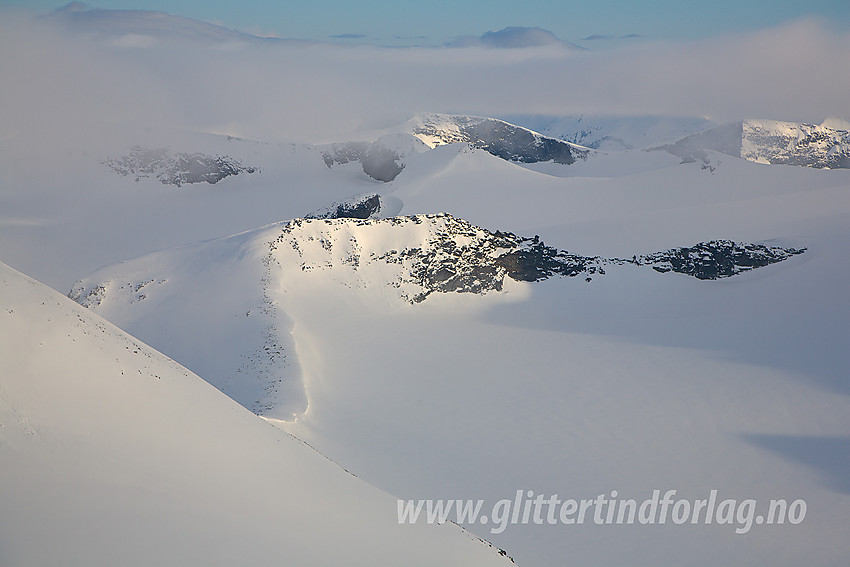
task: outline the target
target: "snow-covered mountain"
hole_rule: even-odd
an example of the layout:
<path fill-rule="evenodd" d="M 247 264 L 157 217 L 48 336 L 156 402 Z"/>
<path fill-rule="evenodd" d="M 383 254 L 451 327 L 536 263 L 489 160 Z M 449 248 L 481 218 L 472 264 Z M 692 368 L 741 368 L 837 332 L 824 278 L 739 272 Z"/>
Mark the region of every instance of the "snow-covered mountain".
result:
<path fill-rule="evenodd" d="M 359 161 L 366 174 L 379 181 L 391 181 L 401 173 L 410 157 L 442 145 L 461 143 L 475 149 L 480 149 L 507 161 L 522 163 L 552 162 L 561 165 L 568 165 L 587 158 L 590 150 L 580 146 L 545 136 L 531 130 L 495 118 L 443 114 L 419 113 L 411 119 L 399 125 L 379 131 L 364 132 L 360 135 L 375 141 L 356 141 L 320 146 L 325 163 L 329 166 Z"/>
<path fill-rule="evenodd" d="M 562 40 L 555 36 L 551 31 L 537 27 L 510 26 L 500 30 L 487 32 L 477 37 L 468 36 L 456 38 L 447 45 L 451 47 L 479 47 L 503 49 L 518 49 L 552 47 L 570 52 L 579 52 L 585 49 L 573 43 Z"/>
<path fill-rule="evenodd" d="M 395 499 L 359 480 L 311 448 L 246 411 L 181 366 L 54 291 L 0 263 L 0 531 L 0 563 L 8 567 L 57 564 L 73 566 L 126 565 L 278 565 L 283 561 L 301 565 L 424 565 L 504 565 L 510 562 L 493 547 L 452 525 L 398 525 Z"/>
<path fill-rule="evenodd" d="M 317 147 L 321 154 L 324 162 L 329 169 L 336 165 L 344 165 L 350 163 L 359 163 L 364 173 L 371 178 L 377 181 L 386 182 L 392 181 L 401 173 L 410 157 L 421 152 L 427 151 L 428 147 L 416 137 L 409 133 L 402 132 L 383 134 L 378 139 L 371 142 L 353 141 L 323 145 Z"/>
<path fill-rule="evenodd" d="M 850 132 L 825 125 L 802 124 L 772 120 L 745 120 L 714 128 L 682 139 L 663 148 L 686 159 L 701 157 L 705 150 L 711 150 L 763 164 L 796 165 L 817 168 L 850 168 Z"/>
<path fill-rule="evenodd" d="M 59 26 L 74 33 L 89 34 L 100 40 L 112 41 L 121 46 L 149 46 L 161 41 L 176 42 L 181 44 L 204 43 L 220 44 L 224 43 L 267 42 L 295 42 L 278 38 L 266 38 L 230 29 L 223 26 L 171 14 L 167 12 L 135 9 L 131 10 L 100 9 L 78 1 L 73 1 L 39 18 L 44 22 Z"/>
<path fill-rule="evenodd" d="M 627 116 L 581 114 L 557 117 L 549 116 L 510 115 L 505 117 L 508 121 L 531 128 L 547 136 L 583 146 L 604 151 L 620 151 L 644 148 L 678 140 L 684 137 L 717 126 L 714 122 L 706 118 L 673 116 Z"/>
<path fill-rule="evenodd" d="M 420 113 L 407 123 L 411 132 L 431 148 L 442 144 L 462 142 L 476 148 L 483 149 L 496 156 L 511 161 L 529 163 L 552 161 L 561 164 L 572 164 L 578 159 L 585 159 L 588 153 L 587 148 L 547 137 L 525 128 L 492 118 L 457 115 L 434 114 Z"/>
<path fill-rule="evenodd" d="M 812 512 L 800 526 L 770 526 L 741 537 L 727 524 L 684 532 L 677 526 L 511 526 L 499 535 L 483 524 L 463 525 L 527 565 L 558 565 L 568 553 L 581 563 L 625 563 L 637 553 L 660 564 L 670 550 L 713 549 L 701 563 L 749 564 L 766 557 L 780 566 L 807 560 L 836 565 L 847 552 L 842 526 L 848 509 L 841 448 L 846 441 L 846 265 L 848 171 L 769 167 L 731 158 L 713 173 L 665 152 L 600 152 L 570 165 L 544 164 L 572 174 L 549 174 L 460 142 L 428 147 L 404 131 L 395 134 L 421 149 L 405 156 L 403 171 L 387 184 L 368 177 L 358 161 L 328 167 L 318 146 L 264 143 L 217 136 L 152 130 L 101 149 L 49 154 L 63 166 L 45 170 L 43 152 L 31 161 L 9 140 L 3 156 L 21 156 L 17 166 L 8 170 L 0 215 L 0 251 L 67 289 L 85 274 L 111 263 L 75 288 L 74 297 L 178 361 L 243 405 L 283 428 L 374 486 L 401 498 L 510 498 L 519 489 L 585 499 L 612 490 L 639 499 L 667 486 L 694 500 L 715 489 L 736 498 L 806 498 Z M 126 155 L 133 144 L 180 153 L 226 156 L 259 170 L 177 188 L 152 177 L 122 177 L 103 164 L 104 157 Z M 278 222 L 310 214 L 317 219 Z"/>
<path fill-rule="evenodd" d="M 516 282 L 539 282 L 554 276 L 580 277 L 587 282 L 625 266 L 637 266 L 663 273 L 672 271 L 708 280 L 727 277 L 784 260 L 804 250 L 720 241 L 622 259 L 579 255 L 547 246 L 536 237 L 521 237 L 509 232 L 486 230 L 446 214 L 366 220 L 362 218 L 296 219 L 230 237 L 156 253 L 109 266 L 76 283 L 68 296 L 181 362 L 247 408 L 266 417 L 291 420 L 305 413 L 308 401 L 293 335 L 293 320 L 287 313 L 289 298 L 305 288 L 333 295 L 358 289 L 357 301 L 377 301 L 379 309 L 423 302 L 434 294 L 503 292 L 507 278 Z M 377 195 L 362 202 L 376 203 Z"/>
<path fill-rule="evenodd" d="M 108 158 L 102 163 L 118 174 L 134 178 L 137 182 L 143 178 L 154 177 L 162 183 L 179 187 L 183 184 L 204 183 L 214 184 L 231 175 L 237 175 L 241 173 L 255 173 L 258 168 L 243 165 L 240 161 L 226 156 L 212 156 L 199 153 L 191 153 L 178 152 L 174 155 L 166 148 L 145 148 L 133 145 L 129 154 L 116 158 Z"/>
<path fill-rule="evenodd" d="M 759 106 L 791 116 L 847 115 L 839 70 L 849 43 L 815 23 L 803 23 L 744 37 L 599 52 L 575 50 L 540 28 L 507 28 L 449 46 L 400 49 L 267 39 L 159 12 L 87 8 L 75 3 L 39 19 L 15 12 L 0 20 L 0 66 L 0 260 L 35 279 L 0 264 L 0 565 L 482 565 L 516 563 L 529 567 L 575 565 L 844 566 L 850 553 L 850 382 L 849 212 L 846 125 L 836 119 L 817 126 L 749 120 L 721 128 L 704 118 L 646 115 L 662 111 L 743 117 Z M 479 517 L 449 515 L 443 525 L 399 525 L 398 499 L 482 502 Z M 593 508 L 613 499 L 662 516 L 623 522 Z M 767 522 L 773 500 L 794 510 L 794 521 Z M 548 496 L 565 506 L 534 510 Z M 423 44 L 429 39 L 398 37 L 385 41 Z M 681 519 L 683 505 L 704 521 Z"/>
<path fill-rule="evenodd" d="M 349 198 L 318 209 L 303 216 L 308 219 L 325 219 L 348 218 L 362 219 L 375 218 L 385 218 L 394 216 L 401 210 L 402 202 L 390 196 L 382 196 L 377 193 L 368 193 L 360 195 L 355 195 Z"/>
<path fill-rule="evenodd" d="M 641 495 L 664 484 L 696 499 L 716 487 L 742 498 L 801 497 L 820 512 L 793 529 L 754 531 L 746 541 L 726 525 L 685 533 L 672 526 L 635 530 L 587 526 L 565 536 L 563 527 L 513 526 L 492 538 L 522 563 L 553 565 L 569 550 L 579 560 L 626 561 L 638 548 L 642 556 L 662 562 L 662 550 L 706 547 L 727 563 L 745 565 L 765 555 L 780 564 L 792 564 L 805 555 L 833 565 L 841 554 L 843 537 L 833 523 L 846 507 L 838 456 L 846 428 L 843 373 L 847 358 L 836 342 L 846 335 L 846 307 L 836 294 L 849 274 L 840 259 L 847 244 L 846 172 L 766 168 L 743 161 L 730 162 L 713 174 L 677 159 L 655 170 L 611 179 L 557 178 L 537 173 L 482 152 L 439 146 L 452 161 L 414 161 L 393 183 L 389 194 L 411 209 L 443 205 L 527 237 L 489 230 L 448 215 L 292 221 L 107 267 L 75 287 L 73 296 L 184 362 L 248 407 L 330 455 L 359 476 L 402 497 L 448 497 L 464 493 L 493 502 L 522 489 L 593 496 L 614 486 L 621 494 Z M 805 246 L 806 253 L 758 270 L 745 269 L 780 258 Z M 670 270 L 701 276 L 740 274 L 712 282 L 663 272 Z M 544 243 L 515 227 L 541 227 Z M 565 267 L 576 277 L 543 277 Z M 774 237 L 781 240 L 758 246 L 739 244 Z M 489 535 L 488 526 L 468 526 L 473 533 Z M 704 234 L 733 237 L 736 242 L 712 240 Z M 651 161 L 664 154 L 641 152 L 636 155 Z M 618 153 L 610 164 L 633 157 Z"/>

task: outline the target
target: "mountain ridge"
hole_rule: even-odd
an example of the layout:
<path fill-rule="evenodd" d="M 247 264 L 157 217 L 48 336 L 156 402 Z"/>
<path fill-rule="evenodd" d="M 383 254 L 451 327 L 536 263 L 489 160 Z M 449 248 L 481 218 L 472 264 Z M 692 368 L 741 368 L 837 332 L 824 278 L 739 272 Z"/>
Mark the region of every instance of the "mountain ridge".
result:
<path fill-rule="evenodd" d="M 107 267 L 77 282 L 67 296 L 124 326 L 182 362 L 251 411 L 274 419 L 289 420 L 307 411 L 308 403 L 287 303 L 301 291 L 350 294 L 354 300 L 365 301 L 378 312 L 416 306 L 435 294 L 502 294 L 508 282 L 536 283 L 553 277 L 582 278 L 589 282 L 626 266 L 683 274 L 702 280 L 724 278 L 785 260 L 806 250 L 719 240 L 625 259 L 584 256 L 545 245 L 539 238 L 480 228 L 446 213 L 383 218 L 292 219 L 229 237 L 155 253 Z M 209 334 L 217 325 L 229 330 Z"/>
<path fill-rule="evenodd" d="M 823 125 L 787 122 L 775 120 L 752 120 L 734 122 L 686 137 L 674 143 L 659 147 L 687 160 L 704 159 L 705 151 L 712 150 L 760 164 L 801 166 L 822 169 L 850 169 L 850 132 Z"/>

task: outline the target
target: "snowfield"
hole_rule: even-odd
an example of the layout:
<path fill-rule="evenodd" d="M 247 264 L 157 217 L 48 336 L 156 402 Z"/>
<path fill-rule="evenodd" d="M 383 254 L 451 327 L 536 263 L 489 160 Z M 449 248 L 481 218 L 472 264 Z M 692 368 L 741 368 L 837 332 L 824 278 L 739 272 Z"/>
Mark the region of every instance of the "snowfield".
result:
<path fill-rule="evenodd" d="M 258 169 L 210 183 L 167 185 L 154 178 L 129 179 L 110 170 L 99 157 L 75 162 L 77 170 L 47 185 L 33 169 L 21 181 L 34 191 L 5 193 L 2 248 L 85 305 L 218 387 L 220 411 L 183 396 L 167 403 L 188 406 L 169 428 L 200 427 L 193 435 L 232 438 L 240 451 L 222 448 L 215 453 L 234 467 L 232 455 L 283 438 L 237 405 L 257 413 L 368 483 L 399 498 L 469 498 L 495 502 L 522 490 L 582 499 L 613 491 L 640 500 L 658 488 L 695 501 L 717 489 L 724 498 L 806 500 L 809 512 L 803 524 L 757 527 L 742 536 L 731 526 L 511 526 L 495 535 L 486 524 L 464 526 L 526 565 L 557 565 L 568 554 L 581 564 L 626 562 L 638 550 L 648 563 L 664 562 L 671 550 L 711 549 L 696 564 L 748 565 L 757 562 L 838 564 L 847 551 L 842 528 L 848 518 L 845 451 L 848 430 L 845 279 L 850 180 L 846 171 L 757 164 L 710 151 L 693 163 L 659 150 L 595 154 L 571 164 L 513 162 L 459 142 L 405 155 L 402 171 L 388 184 L 371 179 L 358 164 L 327 166 L 320 147 L 270 144 L 178 132 L 179 151 L 231 156 Z M 85 436 L 116 468 L 90 468 L 99 461 L 60 435 L 50 448 L 28 447 L 71 482 L 93 487 L 128 473 L 110 418 L 79 418 Z M 317 524 L 325 511 L 292 501 L 283 487 L 245 480 L 255 496 L 174 521 L 173 534 L 193 526 L 173 549 L 190 549 L 219 508 L 238 526 L 241 512 L 255 514 L 261 494 L 277 494 L 274 522 L 255 518 L 265 529 L 238 531 L 263 550 L 275 545 L 268 525 L 293 521 L 284 511 L 310 509 Z M 86 518 L 108 518 L 118 549 L 148 559 L 117 532 L 135 525 L 158 534 L 154 511 L 119 522 L 127 495 L 105 496 Z M 756 256 L 787 249 L 771 264 L 714 281 L 696 279 L 700 262 L 723 262 L 749 248 Z M 4 470 L 19 495 L 42 493 L 36 486 L 58 482 L 27 460 Z M 187 482 L 168 473 L 167 480 L 134 480 L 195 514 Z M 85 367 L 94 355 L 73 333 L 53 363 L 93 376 Z M 81 536 L 62 540 L 62 523 L 41 541 L 64 541 L 77 557 L 112 557 Z M 29 353 L 58 316 L 51 316 L 19 347 L 23 334 L 7 326 L 6 352 Z M 82 505 L 56 488 L 51 501 L 32 508 L 59 518 L 79 513 Z M 86 401 L 111 412 L 141 395 L 105 392 Z M 200 476 L 208 457 L 172 448 L 186 463 L 172 468 Z M 243 431 L 213 413 L 232 412 L 264 433 Z M 9 525 L 23 514 L 25 500 L 11 499 L 2 520 Z M 36 357 L 4 355 L 12 377 Z M 84 278 L 82 272 L 156 248 L 163 250 L 109 265 Z M 25 565 L 34 552 L 15 546 L 13 560 Z M 120 418 L 121 426 L 146 428 L 143 417 Z M 251 463 L 285 456 L 273 455 L 236 458 Z M 338 533 L 336 528 L 303 528 L 313 534 Z M 35 367 L 44 380 L 64 373 Z M 451 556 L 454 544 L 431 549 Z M 48 385 L 60 402 L 64 386 Z M 70 199 L 93 206 L 59 206 Z M 395 523 L 392 506 L 381 520 Z M 236 553 L 222 542 L 220 554 Z"/>
<path fill-rule="evenodd" d="M 61 295 L 1 264 L 2 312 L 0 316 L 0 463 L 0 563 L 10 566 L 61 564 L 86 566 L 174 564 L 189 565 L 279 565 L 281 560 L 301 565 L 449 564 L 492 565 L 509 563 L 495 549 L 453 525 L 398 525 L 394 498 L 356 478 L 307 445 L 252 415 L 189 371 Z"/>
<path fill-rule="evenodd" d="M 442 205 L 488 221 L 487 230 L 447 214 L 365 219 L 295 220 L 142 257 L 103 268 L 72 287 L 71 296 L 196 371 L 240 403 L 307 442 L 365 480 L 404 498 L 481 498 L 491 503 L 522 490 L 587 498 L 613 490 L 638 499 L 668 488 L 689 499 L 703 498 L 714 488 L 732 499 L 805 499 L 811 512 L 800 526 L 766 526 L 743 536 L 725 524 L 684 531 L 680 526 L 511 526 L 493 535 L 487 526 L 466 526 L 524 563 L 554 566 L 567 552 L 582 563 L 627 561 L 637 548 L 649 561 L 662 562 L 670 549 L 712 549 L 704 564 L 746 565 L 765 557 L 788 565 L 816 555 L 818 563 L 833 564 L 846 552 L 836 518 L 846 518 L 847 492 L 842 477 L 848 422 L 845 348 L 847 303 L 839 297 L 849 267 L 840 259 L 848 242 L 847 172 L 755 164 L 714 156 L 715 171 L 690 162 L 611 178 L 553 177 L 478 151 L 447 146 L 443 170 L 423 178 L 425 161 L 413 163 L 384 191 L 410 208 Z M 730 243 L 687 248 L 681 257 L 659 251 L 691 245 L 710 236 L 760 241 L 776 250 L 805 250 L 772 264 L 713 281 L 667 272 L 678 262 L 701 262 Z M 496 222 L 538 228 L 515 243 Z M 534 240 L 535 233 L 568 255 L 517 253 L 546 249 Z M 558 259 L 570 267 L 541 276 Z"/>
<path fill-rule="evenodd" d="M 691 111 L 703 98 L 675 89 L 690 72 L 711 74 L 706 96 L 739 99 L 751 91 L 723 92 L 729 57 L 714 58 L 717 44 L 681 46 L 681 60 L 652 45 L 637 51 L 596 54 L 559 48 L 559 44 L 488 48 L 523 30 L 441 48 L 352 48 L 268 39 L 156 12 L 97 10 L 73 3 L 37 23 L 14 29 L 4 22 L 0 46 L 23 58 L 0 58 L 8 82 L 0 109 L 0 565 L 563 565 L 844 566 L 850 553 L 850 173 L 847 122 L 821 119 L 820 109 L 831 84 L 810 84 L 818 103 L 772 119 L 746 119 L 754 105 L 772 109 L 791 96 L 728 105 L 740 113 L 724 119 L 658 114 L 659 98 L 671 100 L 665 112 Z M 620 499 L 648 500 L 656 491 L 690 501 L 754 501 L 762 521 L 721 514 L 708 523 L 518 522 L 494 529 L 496 503 L 524 493 L 590 502 L 616 493 Z M 400 525 L 398 500 L 481 500 L 488 520 Z M 764 522 L 770 501 L 804 502 L 804 516 L 781 524 Z M 770 59 L 738 56 L 728 73 L 755 89 L 747 69 L 755 62 L 772 78 Z M 593 66 L 632 75 L 651 60 L 644 86 L 620 84 L 620 75 L 602 75 Z M 604 88 L 622 98 L 578 108 L 584 89 Z M 821 28 L 814 24 L 759 35 L 756 46 Z M 781 67 L 782 77 L 807 60 L 808 49 Z M 671 60 L 683 71 L 668 78 Z"/>

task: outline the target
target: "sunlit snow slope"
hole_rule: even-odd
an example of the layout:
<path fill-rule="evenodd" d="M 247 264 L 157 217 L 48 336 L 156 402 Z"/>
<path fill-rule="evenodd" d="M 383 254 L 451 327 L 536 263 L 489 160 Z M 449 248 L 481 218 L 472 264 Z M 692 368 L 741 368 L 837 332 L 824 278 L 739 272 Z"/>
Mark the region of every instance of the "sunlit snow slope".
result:
<path fill-rule="evenodd" d="M 453 526 L 398 526 L 395 499 L 347 473 L 313 449 L 259 419 L 174 362 L 57 293 L 11 269 L 0 264 L 0 564 L 5 566 L 64 565 L 94 566 L 121 565 L 491 565 L 508 563 L 494 548 Z"/>
<path fill-rule="evenodd" d="M 587 258 L 604 271 L 532 282 L 503 277 L 500 288 L 472 289 L 488 272 L 472 272 L 473 280 L 457 280 L 439 270 L 453 253 L 456 276 L 471 248 L 482 253 L 472 265 L 485 267 L 504 254 L 482 230 L 463 223 L 440 234 L 456 218 L 443 215 L 377 220 L 310 220 L 274 225 L 229 238 L 160 253 L 103 269 L 77 286 L 71 294 L 150 341 L 181 346 L 185 354 L 209 344 L 210 361 L 234 356 L 214 338 L 232 320 L 233 344 L 241 348 L 244 320 L 260 327 L 269 321 L 254 316 L 258 305 L 273 306 L 278 334 L 274 342 L 289 363 L 297 361 L 306 402 L 265 414 L 372 483 L 405 498 L 483 498 L 491 504 L 520 490 L 585 499 L 615 490 L 625 498 L 647 499 L 653 490 L 676 490 L 680 497 L 700 500 L 715 488 L 723 498 L 806 499 L 810 512 L 802 525 L 760 526 L 741 536 L 733 526 L 510 526 L 500 535 L 479 524 L 467 527 L 506 549 L 523 565 L 560 565 L 567 554 L 581 564 L 626 563 L 638 553 L 642 564 L 663 563 L 687 553 L 694 565 L 798 564 L 803 561 L 836 566 L 849 551 L 842 527 L 848 519 L 847 448 L 850 438 L 846 353 L 848 305 L 842 290 L 849 275 L 843 252 L 850 245 L 847 172 L 764 166 L 721 157 L 714 172 L 690 162 L 614 178 L 561 179 L 536 173 L 481 152 L 464 153 L 448 147 L 456 158 L 429 177 L 422 168 L 394 193 L 407 207 L 439 202 L 486 221 L 492 235 L 499 226 L 537 228 L 547 244 Z M 783 262 L 709 282 L 631 262 L 602 264 L 600 259 L 628 259 L 713 238 L 726 238 L 808 248 Z M 426 281 L 469 283 L 413 302 Z M 222 298 L 200 318 L 188 317 L 197 293 Z M 234 296 L 245 302 L 227 311 Z M 137 293 L 135 284 L 153 281 Z M 424 262 L 434 270 L 416 271 Z"/>
<path fill-rule="evenodd" d="M 711 128 L 717 124 L 707 119 L 696 117 L 668 116 L 628 116 L 580 114 L 556 117 L 552 116 L 535 116 L 519 115 L 506 117 L 507 121 L 529 127 L 551 137 L 602 151 L 622 151 L 643 148 L 677 140 L 689 135 Z"/>
<path fill-rule="evenodd" d="M 568 553 L 581 563 L 627 563 L 637 548 L 648 563 L 664 563 L 669 553 L 705 549 L 704 564 L 798 563 L 805 558 L 832 565 L 848 552 L 840 528 L 847 520 L 846 451 L 848 306 L 846 296 L 850 179 L 847 171 L 759 164 L 708 149 L 692 163 L 663 151 L 596 152 L 571 164 L 508 161 L 463 141 L 410 151 L 399 174 L 389 183 L 370 178 L 359 162 L 326 164 L 322 146 L 277 144 L 155 129 L 149 132 L 115 133 L 84 149 L 20 136 L 3 141 L 4 157 L 17 166 L 3 171 L 0 251 L 15 267 L 28 267 L 63 291 L 105 263 L 73 295 L 226 392 L 245 407 L 275 421 L 370 483 L 399 497 L 503 499 L 521 489 L 586 499 L 616 489 L 623 497 L 644 498 L 655 489 L 677 489 L 685 498 L 703 498 L 711 488 L 737 498 L 806 498 L 811 510 L 803 525 L 762 527 L 740 537 L 727 525 L 684 530 L 666 527 L 513 526 L 496 535 L 485 525 L 467 526 L 477 535 L 490 537 L 523 564 L 560 565 Z M 604 271 L 529 283 L 503 275 L 501 289 L 434 269 L 427 281 L 456 288 L 415 301 L 425 290 L 414 276 L 433 235 L 422 222 L 389 223 L 393 215 L 430 215 L 444 211 L 484 231 L 507 231 L 583 258 Z M 782 262 L 713 282 L 657 271 L 643 262 L 659 252 L 721 240 L 807 250 Z M 168 149 L 168 155 L 225 156 L 255 170 L 228 175 L 215 183 L 163 184 L 157 168 L 148 178 L 119 175 L 104 161 L 133 155 L 133 146 Z M 285 219 L 357 209 L 372 217 L 361 226 L 339 219 L 269 225 Z M 462 229 L 447 231 L 458 249 L 476 242 Z M 483 247 L 486 267 L 506 251 Z M 433 266 L 452 265 L 446 247 Z M 231 235 L 212 242 L 173 246 Z"/>

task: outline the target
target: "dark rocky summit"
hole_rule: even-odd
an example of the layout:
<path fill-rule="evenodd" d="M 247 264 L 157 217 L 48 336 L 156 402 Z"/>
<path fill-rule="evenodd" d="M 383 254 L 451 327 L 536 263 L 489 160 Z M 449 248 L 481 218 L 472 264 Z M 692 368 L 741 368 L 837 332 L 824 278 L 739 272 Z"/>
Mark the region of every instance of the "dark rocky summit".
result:
<path fill-rule="evenodd" d="M 677 248 L 641 257 L 634 263 L 641 265 L 650 265 L 658 272 L 673 272 L 685 274 L 704 280 L 711 280 L 727 277 L 785 260 L 791 256 L 804 253 L 806 249 L 771 247 L 761 244 L 738 243 L 728 240 L 714 240 L 709 242 L 699 243 L 691 247 Z"/>
<path fill-rule="evenodd" d="M 244 165 L 238 160 L 224 156 L 213 156 L 200 153 L 186 153 L 180 152 L 172 153 L 166 148 L 158 148 L 154 149 L 134 146 L 129 154 L 118 158 L 109 158 L 102 163 L 120 175 L 134 177 L 137 182 L 143 178 L 154 177 L 162 183 L 179 187 L 184 184 L 203 183 L 214 184 L 229 176 L 244 172 L 249 174 L 257 172 L 258 168 Z"/>
<path fill-rule="evenodd" d="M 387 182 L 392 181 L 404 169 L 403 156 L 379 142 L 356 142 L 335 143 L 325 147 L 322 151 L 322 158 L 328 167 L 359 161 L 365 174 L 378 181 Z"/>
<path fill-rule="evenodd" d="M 381 197 L 376 193 L 371 193 L 366 195 L 356 196 L 341 202 L 334 203 L 330 206 L 308 214 L 303 218 L 312 219 L 334 219 L 341 218 L 364 219 L 371 218 L 381 211 Z"/>
<path fill-rule="evenodd" d="M 497 119 L 452 115 L 420 115 L 419 123 L 413 130 L 414 134 L 426 136 L 442 143 L 466 143 L 475 148 L 484 150 L 505 160 L 526 163 L 549 161 L 561 164 L 572 164 L 579 158 L 583 159 L 589 154 L 587 150 L 563 141 L 543 136 L 530 130 Z"/>

